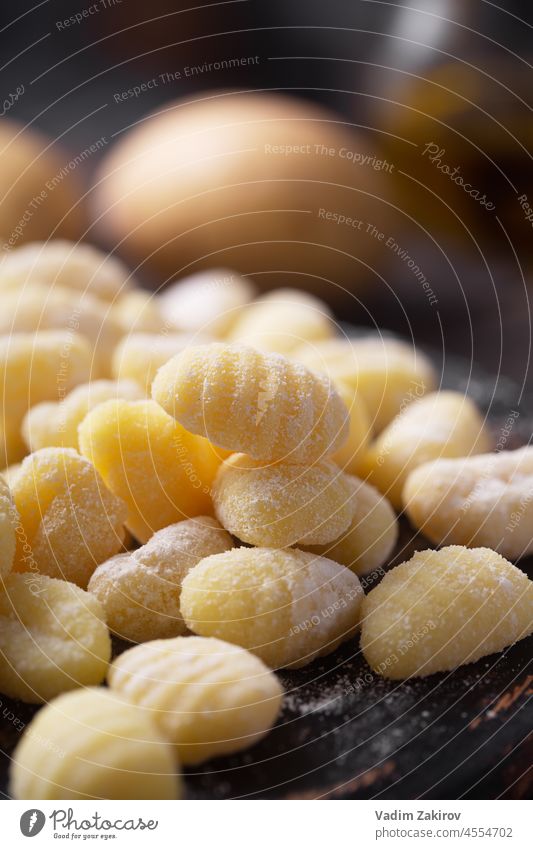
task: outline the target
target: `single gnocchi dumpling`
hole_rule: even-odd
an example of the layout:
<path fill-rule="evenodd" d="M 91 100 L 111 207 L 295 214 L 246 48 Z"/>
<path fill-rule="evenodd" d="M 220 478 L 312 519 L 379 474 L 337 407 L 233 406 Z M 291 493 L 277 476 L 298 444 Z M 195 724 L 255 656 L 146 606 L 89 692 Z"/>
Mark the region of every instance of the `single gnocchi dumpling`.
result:
<path fill-rule="evenodd" d="M 256 657 L 238 646 L 216 639 L 205 639 L 201 637 L 178 637 L 174 639 L 149 642 L 129 650 L 116 659 L 109 671 L 108 680 L 110 687 L 144 709 L 147 720 L 153 720 L 166 738 L 172 743 L 182 764 L 195 764 L 250 747 L 267 734 L 278 716 L 282 695 L 282 689 L 276 676 Z"/>
<path fill-rule="evenodd" d="M 80 450 L 94 465 L 111 491 L 126 502 L 128 509 L 126 527 L 140 543 L 146 543 L 155 531 L 184 519 L 212 513 L 211 486 L 221 460 L 208 441 L 188 432 L 153 401 L 106 401 L 91 411 L 80 425 L 78 430 Z"/>
<path fill-rule="evenodd" d="M 59 402 L 43 402 L 31 408 L 26 415 L 22 424 L 22 431 L 26 444 L 31 452 L 41 448 L 59 446 L 79 449 L 78 427 L 89 411 L 104 401 L 112 399 L 136 400 L 145 397 L 138 384 L 131 380 L 96 380 L 89 383 L 79 385 Z"/>
<path fill-rule="evenodd" d="M 347 384 L 339 383 L 337 387 L 338 393 L 348 409 L 349 415 L 349 431 L 347 440 L 332 457 L 336 464 L 347 473 L 354 475 L 358 475 L 363 467 L 365 457 L 372 434 L 372 430 L 369 415 L 362 397 Z"/>
<path fill-rule="evenodd" d="M 308 549 L 331 559 L 349 568 L 359 576 L 364 576 L 383 566 L 389 558 L 396 544 L 398 536 L 398 524 L 395 513 L 386 498 L 375 488 L 352 476 L 347 476 L 352 490 L 352 499 L 355 511 L 350 526 L 340 537 L 330 544 L 312 547 Z"/>
<path fill-rule="evenodd" d="M 143 289 L 134 289 L 124 292 L 112 305 L 111 310 L 112 316 L 121 328 L 124 334 L 139 333 L 153 333 L 164 332 L 167 327 L 167 323 L 159 307 L 158 300 L 154 293 Z"/>
<path fill-rule="evenodd" d="M 248 649 L 273 668 L 305 666 L 317 657 L 329 654 L 355 633 L 359 622 L 359 613 L 363 592 L 357 576 L 348 569 L 324 557 L 294 549 L 282 550 L 267 548 L 238 548 L 206 558 L 190 571 L 182 583 L 181 612 L 188 627 L 197 634 L 223 639 Z"/>
<path fill-rule="evenodd" d="M 105 677 L 111 654 L 111 643 L 102 606 L 97 599 L 74 584 L 33 572 L 10 574 L 0 581 L 0 691 L 10 697 L 31 703 L 45 702 L 64 692 L 80 686 L 98 685 Z"/>
<path fill-rule="evenodd" d="M 405 482 L 412 471 L 423 463 L 437 458 L 456 457 L 482 453 L 489 450 L 491 441 L 484 424 L 483 418 L 473 401 L 458 392 L 444 391 L 433 393 L 407 407 L 379 436 L 369 449 L 363 464 L 363 471 L 368 477 L 368 481 L 386 495 L 396 509 L 401 510 L 403 505 L 402 493 Z"/>
<path fill-rule="evenodd" d="M 117 694 L 103 688 L 87 688 L 62 695 L 40 710 L 26 729 L 13 755 L 10 776 L 10 793 L 13 798 L 23 800 L 46 799 L 69 799 L 85 800 L 178 799 L 183 791 L 171 747 L 142 710 Z"/>
<path fill-rule="evenodd" d="M 413 525 L 433 542 L 488 547 L 511 559 L 517 559 L 533 553 L 533 448 L 529 446 L 518 450 L 453 459 L 441 459 L 419 466 L 407 479 L 403 492 L 406 513 Z"/>
<path fill-rule="evenodd" d="M 107 624 L 116 635 L 131 642 L 140 642 L 183 635 L 186 630 L 180 611 L 181 584 L 186 574 L 204 557 L 231 549 L 233 545 L 231 536 L 211 517 L 200 516 L 165 527 L 155 533 L 145 545 L 136 550 L 117 555 L 99 566 L 91 577 L 88 588 L 101 602 L 105 610 Z"/>
<path fill-rule="evenodd" d="M 334 463 L 325 460 L 310 466 L 283 462 L 267 464 L 256 461 L 243 454 L 234 454 L 221 465 L 214 483 L 212 497 L 216 515 L 224 528 L 244 542 L 254 545 L 278 548 L 290 547 L 299 543 L 316 544 L 331 542 L 347 529 L 353 517 L 353 507 L 350 485 L 345 475 Z"/>
<path fill-rule="evenodd" d="M 127 267 L 116 257 L 101 251 L 95 247 L 86 243 L 76 243 L 64 240 L 49 240 L 45 242 L 32 242 L 6 254 L 2 259 L 0 270 L 0 289 L 12 288 L 21 289 L 30 282 L 44 283 L 49 286 L 62 286 L 83 292 L 88 292 L 107 301 L 112 301 L 120 294 L 128 289 L 132 282 L 132 277 Z"/>
<path fill-rule="evenodd" d="M 335 339 L 305 345 L 293 352 L 293 356 L 309 368 L 327 374 L 337 384 L 346 383 L 362 398 L 368 411 L 372 428 L 377 433 L 384 429 L 402 409 L 434 388 L 436 384 L 436 373 L 427 357 L 406 343 L 376 334 L 368 337 Z"/>
<path fill-rule="evenodd" d="M 286 354 L 298 347 L 303 343 L 334 338 L 335 328 L 329 307 L 321 300 L 301 290 L 280 288 L 275 290 L 244 307 L 226 338 L 231 342 L 236 342 L 263 350 Z"/>
<path fill-rule="evenodd" d="M 175 332 L 169 333 L 151 333 L 137 332 L 126 335 L 115 349 L 112 359 L 112 373 L 117 380 L 133 380 L 142 388 L 145 395 L 149 397 L 152 383 L 160 367 L 191 344 L 197 344 L 211 340 L 201 337 L 192 337 L 188 334 Z"/>
<path fill-rule="evenodd" d="M 364 600 L 361 644 L 364 656 L 372 669 L 387 678 L 402 679 L 451 670 L 503 649 L 533 632 L 533 582 L 521 571 L 498 554 L 487 548 L 468 549 L 461 546 L 450 546 L 437 551 L 418 551 L 411 560 L 391 570 Z"/>
<path fill-rule="evenodd" d="M 42 401 L 57 400 L 80 383 L 85 383 L 90 379 L 92 355 L 88 344 L 84 337 L 70 331 L 50 330 L 36 333 L 16 333 L 0 336 L 0 398 L 3 410 L 7 411 L 10 421 L 20 427 L 21 420 L 29 408 Z"/>
<path fill-rule="evenodd" d="M 73 582 L 84 588 L 97 565 L 115 554 L 121 549 L 124 538 L 124 525 L 127 515 L 127 505 L 108 489 L 92 464 L 73 449 L 55 447 L 42 449 L 26 457 L 12 485 L 13 499 L 20 517 L 20 529 L 17 533 L 17 549 L 14 569 L 18 571 L 37 571 L 44 575 Z"/>
<path fill-rule="evenodd" d="M 206 437 L 215 444 L 231 451 L 246 453 L 254 459 L 267 461 L 284 459 L 290 462 L 311 463 L 337 451 L 347 439 L 349 422 L 348 410 L 327 377 L 316 375 L 279 354 L 262 352 L 243 346 L 214 343 L 210 345 L 189 347 L 172 359 L 158 371 L 152 387 L 152 397 L 188 430 Z"/>
<path fill-rule="evenodd" d="M 14 559 L 16 544 L 16 532 L 19 525 L 19 517 L 13 501 L 9 486 L 4 477 L 0 475 L 0 578 L 7 575 L 11 571 Z"/>
<path fill-rule="evenodd" d="M 159 308 L 169 324 L 177 329 L 187 333 L 204 333 L 220 339 L 226 335 L 238 317 L 241 310 L 255 295 L 255 288 L 249 280 L 233 270 L 222 268 L 217 268 L 193 274 L 178 280 L 165 288 L 157 299 Z"/>
<path fill-rule="evenodd" d="M 52 286 L 35 282 L 26 286 L 21 290 L 17 289 L 9 290 L 2 294 L 2 309 L 0 313 L 0 333 L 31 332 L 70 328 L 78 332 L 90 342 L 92 353 L 91 372 L 97 377 L 109 377 L 111 356 L 122 335 L 122 329 L 112 314 L 108 304 L 87 293 L 80 292 L 61 286 Z"/>

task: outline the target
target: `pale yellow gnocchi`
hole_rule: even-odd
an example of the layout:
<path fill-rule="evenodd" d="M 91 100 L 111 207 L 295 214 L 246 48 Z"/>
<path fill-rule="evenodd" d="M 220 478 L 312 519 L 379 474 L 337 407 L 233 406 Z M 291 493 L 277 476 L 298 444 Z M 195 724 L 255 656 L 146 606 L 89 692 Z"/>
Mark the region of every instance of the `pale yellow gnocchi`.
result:
<path fill-rule="evenodd" d="M 267 548 L 238 548 L 204 559 L 188 573 L 183 582 L 181 600 L 181 611 L 185 622 L 192 631 L 203 636 L 217 637 L 242 646 L 255 654 L 272 668 L 305 666 L 317 657 L 329 654 L 356 632 L 363 593 L 359 580 L 352 571 L 324 557 L 294 549 L 282 550 Z"/>
<path fill-rule="evenodd" d="M 34 572 L 12 573 L 0 580 L 0 692 L 16 699 L 31 703 L 45 702 L 64 692 L 80 686 L 98 685 L 105 677 L 111 654 L 111 643 L 103 609 L 96 598 L 72 583 L 47 577 Z"/>
<path fill-rule="evenodd" d="M 345 475 L 333 462 L 325 461 L 308 466 L 284 462 L 263 464 L 243 454 L 234 454 L 221 465 L 214 483 L 212 495 L 216 515 L 223 526 L 242 541 L 253 545 L 284 548 L 299 544 L 324 544 L 334 540 L 347 529 L 352 519 L 354 507 L 351 496 L 351 487 Z"/>
<path fill-rule="evenodd" d="M 290 462 L 311 463 L 337 451 L 348 438 L 349 414 L 342 400 L 327 377 L 316 375 L 280 354 L 263 352 L 245 346 L 214 343 L 210 345 L 189 347 L 168 362 L 158 372 L 152 386 L 152 397 L 188 430 L 206 437 L 213 443 L 231 451 L 245 453 L 254 459 L 267 461 L 285 459 Z"/>
<path fill-rule="evenodd" d="M 103 688 L 87 688 L 59 696 L 41 710 L 28 726 L 13 755 L 10 777 L 10 795 L 19 800 L 50 799 L 88 800 L 177 799 L 182 795 L 182 785 L 172 748 L 142 710 L 117 694 Z"/>
<path fill-rule="evenodd" d="M 133 551 L 117 555 L 99 566 L 90 579 L 88 588 L 100 601 L 105 611 L 107 624 L 116 635 L 131 642 L 140 642 L 183 635 L 186 630 L 180 611 L 181 584 L 186 574 L 204 557 L 231 549 L 233 545 L 231 536 L 211 517 L 198 516 L 166 527 L 155 533 L 145 545 Z"/>
<path fill-rule="evenodd" d="M 519 450 L 452 459 L 440 459 L 420 466 L 409 475 L 403 490 L 403 496 L 406 513 L 413 525 L 433 542 L 488 547 L 513 560 L 533 553 L 533 448 L 528 446 Z"/>
<path fill-rule="evenodd" d="M 238 646 L 216 639 L 197 637 L 178 637 L 174 639 L 149 642 L 129 650 L 116 659 L 109 671 L 108 680 L 112 690 L 124 695 L 144 710 L 146 717 L 154 721 L 163 734 L 173 745 L 182 764 L 195 764 L 250 747 L 267 734 L 274 723 L 280 709 L 282 690 L 277 678 L 261 660 Z"/>
<path fill-rule="evenodd" d="M 397 679 L 424 676 L 453 669 L 505 648 L 533 632 L 533 584 L 523 572 L 495 552 L 487 548 L 468 549 L 461 546 L 450 546 L 437 551 L 418 551 L 411 560 L 391 570 L 364 599 L 361 644 L 364 656 L 372 669 L 387 678 Z"/>

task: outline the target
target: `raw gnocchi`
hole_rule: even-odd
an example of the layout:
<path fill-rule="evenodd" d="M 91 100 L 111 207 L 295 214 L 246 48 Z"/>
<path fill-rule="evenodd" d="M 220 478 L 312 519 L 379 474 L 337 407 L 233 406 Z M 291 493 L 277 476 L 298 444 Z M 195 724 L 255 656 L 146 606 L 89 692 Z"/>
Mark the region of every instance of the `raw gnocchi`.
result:
<path fill-rule="evenodd" d="M 266 735 L 275 721 L 280 708 L 282 689 L 275 675 L 256 657 L 238 646 L 216 639 L 197 637 L 178 637 L 174 639 L 149 642 L 124 652 L 111 666 L 108 677 L 110 687 L 144 709 L 146 717 L 153 720 L 167 739 L 173 744 L 179 759 L 183 764 L 197 764 L 209 759 L 247 748 Z"/>
<path fill-rule="evenodd" d="M 253 545 L 283 548 L 303 543 L 308 544 L 324 544 L 334 540 L 347 529 L 352 519 L 354 506 L 351 496 L 351 487 L 346 477 L 334 463 L 325 461 L 308 466 L 284 462 L 264 464 L 243 454 L 234 454 L 221 465 L 214 483 L 212 496 L 216 515 L 223 526 L 242 541 Z"/>
<path fill-rule="evenodd" d="M 89 383 L 79 385 L 74 389 L 60 402 L 42 402 L 29 410 L 22 422 L 22 431 L 25 442 L 30 451 L 35 451 L 41 448 L 57 446 L 79 449 L 78 434 L 78 426 L 90 410 L 104 401 L 112 399 L 136 400 L 144 397 L 139 385 L 131 380 L 95 380 Z"/>
<path fill-rule="evenodd" d="M 308 549 L 340 563 L 354 571 L 358 576 L 362 576 L 382 567 L 387 561 L 395 547 L 398 536 L 398 525 L 395 513 L 386 498 L 373 487 L 354 477 L 347 475 L 352 491 L 352 498 L 355 512 L 349 527 L 340 537 L 330 544 L 312 547 Z"/>
<path fill-rule="evenodd" d="M 10 777 L 10 794 L 16 799 L 77 799 L 81 800 L 98 799 L 128 800 L 133 799 L 178 799 L 182 792 L 181 781 L 174 760 L 172 748 L 142 710 L 117 694 L 103 688 L 88 688 L 59 696 L 40 711 L 27 728 L 13 755 Z"/>
<path fill-rule="evenodd" d="M 146 543 L 155 531 L 186 518 L 212 513 L 211 486 L 221 460 L 207 440 L 189 433 L 153 401 L 118 401 L 105 402 L 91 411 L 78 428 L 80 450 L 94 465 L 111 491 L 125 501 L 128 507 L 126 526 L 140 543 Z"/>
<path fill-rule="evenodd" d="M 85 588 L 92 573 L 97 565 L 115 554 L 121 549 L 124 538 L 124 524 L 127 514 L 126 504 L 109 490 L 91 463 L 72 449 L 52 447 L 42 449 L 26 457 L 12 485 L 13 499 L 20 517 L 20 531 L 17 535 L 16 571 L 34 570 L 54 578 L 62 578 Z"/>
<path fill-rule="evenodd" d="M 63 240 L 49 240 L 45 242 L 32 242 L 6 254 L 2 259 L 0 270 L 0 289 L 13 288 L 22 289 L 26 284 L 36 282 L 45 284 L 51 287 L 57 285 L 92 294 L 107 301 L 112 301 L 120 294 L 128 289 L 132 282 L 131 274 L 125 265 L 117 258 L 86 243 L 76 243 Z"/>
<path fill-rule="evenodd" d="M 518 450 L 453 459 L 440 459 L 418 467 L 408 476 L 403 492 L 406 513 L 412 524 L 433 542 L 488 547 L 511 559 L 517 559 L 533 552 L 533 447 L 526 447 Z"/>
<path fill-rule="evenodd" d="M 149 396 L 153 380 L 160 367 L 173 357 L 191 344 L 198 344 L 204 341 L 210 341 L 200 337 L 196 338 L 184 333 L 132 333 L 125 336 L 115 350 L 112 359 L 112 373 L 117 380 L 133 379 L 143 390 L 145 395 Z"/>
<path fill-rule="evenodd" d="M 212 517 L 199 516 L 161 529 L 143 546 L 136 550 L 117 555 L 99 566 L 91 577 L 88 588 L 101 602 L 106 614 L 106 621 L 111 630 L 120 637 L 132 642 L 139 642 L 182 635 L 186 630 L 180 611 L 181 584 L 187 572 L 204 557 L 231 549 L 234 545 L 230 536 Z"/>
<path fill-rule="evenodd" d="M 14 559 L 16 544 L 16 532 L 19 525 L 19 518 L 18 513 L 14 505 L 11 493 L 7 482 L 4 477 L 0 476 L 0 578 L 7 575 L 11 571 Z"/>
<path fill-rule="evenodd" d="M 377 433 L 384 429 L 403 408 L 436 387 L 436 374 L 428 358 L 405 343 L 394 339 L 376 335 L 360 338 L 328 340 L 305 345 L 295 351 L 293 356 L 308 367 L 320 372 L 325 372 L 337 384 L 346 383 L 363 399 L 369 414 L 372 427 Z"/>
<path fill-rule="evenodd" d="M 363 471 L 368 477 L 368 481 L 388 497 L 394 507 L 401 511 L 403 505 L 402 492 L 407 477 L 416 467 L 430 460 L 445 457 L 458 457 L 486 452 L 490 447 L 490 438 L 484 426 L 483 418 L 472 400 L 456 392 L 445 391 L 438 393 L 432 393 L 408 406 L 379 436 L 369 449 L 363 463 Z"/>
<path fill-rule="evenodd" d="M 267 548 L 239 548 L 205 559 L 192 569 L 182 582 L 181 613 L 188 627 L 197 634 L 223 639 L 242 646 L 255 654 L 272 668 L 304 666 L 316 658 L 330 653 L 354 634 L 359 623 L 359 614 L 363 593 L 358 577 L 348 569 L 324 557 L 294 549 L 282 550 Z"/>
<path fill-rule="evenodd" d="M 252 458 L 265 461 L 286 459 L 291 462 L 312 463 L 338 450 L 348 437 L 349 414 L 339 395 L 326 377 L 319 376 L 279 354 L 262 352 L 243 346 L 214 343 L 210 345 L 189 347 L 170 361 L 159 370 L 152 386 L 152 396 L 164 409 L 190 431 L 205 436 L 213 443 L 231 451 L 246 453 Z"/>
<path fill-rule="evenodd" d="M 409 561 L 391 570 L 364 600 L 361 643 L 364 656 L 371 667 L 385 677 L 399 679 L 421 676 L 451 670 L 503 649 L 533 632 L 533 584 L 523 572 L 490 549 L 450 546 L 437 551 L 419 551 Z"/>
<path fill-rule="evenodd" d="M 303 343 L 332 338 L 336 334 L 331 312 L 325 303 L 317 298 L 300 290 L 290 289 L 277 289 L 244 307 L 227 337 L 228 341 L 252 346 L 264 350 L 287 354 Z"/>
<path fill-rule="evenodd" d="M 98 685 L 105 677 L 111 654 L 111 642 L 102 606 L 96 598 L 72 583 L 55 579 L 33 572 L 8 574 L 0 583 L 0 692 L 29 703 L 46 702 L 63 692 L 81 686 Z"/>

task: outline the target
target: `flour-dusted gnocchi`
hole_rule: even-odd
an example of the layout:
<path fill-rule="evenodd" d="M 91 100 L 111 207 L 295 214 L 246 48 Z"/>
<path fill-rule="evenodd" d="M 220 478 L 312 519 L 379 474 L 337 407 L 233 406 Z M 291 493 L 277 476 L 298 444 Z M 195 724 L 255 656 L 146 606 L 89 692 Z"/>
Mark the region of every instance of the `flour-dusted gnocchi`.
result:
<path fill-rule="evenodd" d="M 220 466 L 213 488 L 213 501 L 217 517 L 223 526 L 242 541 L 258 546 L 285 548 L 299 543 L 314 544 L 332 542 L 347 529 L 353 516 L 353 507 L 350 485 L 344 473 L 333 463 L 325 460 L 310 466 L 284 462 L 266 464 L 253 460 L 245 454 L 234 454 Z"/>
<path fill-rule="evenodd" d="M 52 447 L 42 449 L 26 457 L 12 485 L 13 499 L 20 517 L 20 530 L 17 534 L 16 571 L 36 570 L 42 574 L 71 581 L 84 588 L 97 565 L 117 553 L 122 547 L 127 509 L 125 502 L 109 490 L 92 464 L 73 449 Z"/>
<path fill-rule="evenodd" d="M 406 512 L 413 525 L 432 541 L 438 544 L 449 543 L 493 548 L 507 558 L 516 559 L 533 553 L 533 447 L 525 447 L 518 450 L 453 459 L 441 459 L 418 467 L 408 476 L 403 492 L 403 496 Z"/>
<path fill-rule="evenodd" d="M 239 548 L 206 558 L 188 573 L 182 585 L 181 609 L 184 620 L 191 630 L 203 636 L 217 637 L 242 646 L 264 660 L 271 668 L 304 666 L 317 657 L 328 654 L 353 635 L 359 623 L 359 613 L 363 593 L 357 576 L 348 569 L 324 557 L 294 549 L 282 550 L 267 548 Z"/>
<path fill-rule="evenodd" d="M 11 570 L 13 564 L 16 546 L 16 532 L 19 525 L 19 518 L 18 513 L 14 505 L 11 493 L 7 482 L 4 477 L 0 476 L 0 577 L 7 575 Z"/>
<path fill-rule="evenodd" d="M 132 642 L 139 642 L 182 635 L 186 630 L 180 611 L 181 584 L 186 574 L 204 557 L 231 549 L 234 545 L 230 536 L 212 517 L 200 516 L 165 527 L 155 533 L 145 545 L 133 551 L 117 555 L 99 566 L 91 577 L 88 588 L 100 601 L 105 609 L 107 624 L 116 635 Z"/>
<path fill-rule="evenodd" d="M 429 675 L 433 673 L 451 670 L 503 649 L 533 632 L 533 582 L 521 571 L 498 554 L 487 548 L 468 549 L 461 546 L 450 546 L 437 551 L 419 551 L 407 562 L 391 570 L 364 600 L 361 643 L 364 656 L 373 669 L 388 678 L 399 679 Z"/>
<path fill-rule="evenodd" d="M 350 414 L 328 378 L 314 374 L 298 364 L 279 354 L 262 352 L 245 346 L 214 343 L 210 345 L 189 347 L 172 359 L 159 370 L 152 387 L 153 398 L 188 430 L 206 437 L 215 444 L 232 451 L 245 453 L 255 459 L 267 461 L 286 459 L 290 462 L 311 463 L 338 450 L 347 439 Z"/>
<path fill-rule="evenodd" d="M 25 800 L 44 799 L 70 799 L 83 800 L 178 799 L 183 791 L 172 748 L 141 709 L 117 694 L 103 688 L 87 688 L 59 696 L 41 710 L 28 726 L 13 755 L 10 777 L 10 793 L 16 799 Z"/>
<path fill-rule="evenodd" d="M 432 393 L 408 406 L 380 435 L 370 447 L 364 460 L 362 478 L 366 472 L 369 482 L 378 488 L 398 510 L 403 509 L 402 492 L 408 476 L 416 467 L 427 461 L 443 457 L 458 457 L 482 453 L 490 449 L 490 438 L 484 425 L 483 418 L 473 401 L 458 392 L 444 391 L 439 393 Z"/>
<path fill-rule="evenodd" d="M 0 691 L 13 698 L 32 703 L 45 702 L 63 692 L 77 687 L 99 684 L 105 677 L 111 653 L 111 642 L 102 606 L 96 598 L 72 583 L 47 577 L 34 572 L 12 573 L 0 581 Z"/>
<path fill-rule="evenodd" d="M 174 745 L 179 760 L 185 764 L 197 764 L 215 757 L 248 748 L 266 735 L 276 720 L 281 703 L 282 691 L 279 681 L 261 660 L 238 646 L 216 639 L 197 637 L 178 637 L 174 639 L 149 642 L 129 650 L 116 659 L 109 671 L 108 679 L 111 689 L 123 694 L 145 711 L 146 717 L 153 720 L 167 739 Z"/>
<path fill-rule="evenodd" d="M 145 395 L 149 396 L 154 378 L 161 366 L 182 350 L 192 344 L 199 344 L 204 341 L 210 341 L 204 337 L 193 337 L 189 334 L 173 332 L 159 333 L 135 332 L 125 336 L 115 350 L 112 359 L 112 372 L 116 379 L 123 380 L 127 379 L 135 381 L 143 390 Z"/>

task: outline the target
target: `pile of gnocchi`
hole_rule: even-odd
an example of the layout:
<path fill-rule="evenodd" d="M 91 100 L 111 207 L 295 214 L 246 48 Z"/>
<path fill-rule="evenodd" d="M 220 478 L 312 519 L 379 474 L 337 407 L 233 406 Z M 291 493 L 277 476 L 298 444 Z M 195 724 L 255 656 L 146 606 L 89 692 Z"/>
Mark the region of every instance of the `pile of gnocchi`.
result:
<path fill-rule="evenodd" d="M 303 667 L 351 639 L 375 673 L 398 680 L 448 671 L 505 648 L 533 632 L 533 582 L 513 562 L 533 552 L 533 448 L 495 452 L 482 414 L 468 397 L 440 389 L 430 360 L 405 343 L 378 335 L 357 339 L 342 336 L 325 304 L 306 293 L 283 288 L 257 298 L 249 281 L 225 269 L 192 276 L 155 295 L 141 289 L 121 262 L 89 246 L 54 241 L 23 246 L 0 259 L 0 355 L 3 473 L 0 477 L 0 693 L 41 707 L 25 731 L 12 757 L 10 792 L 17 799 L 169 799 L 183 796 L 182 768 L 250 747 L 274 726 L 284 697 L 275 669 Z M 434 545 L 396 566 L 399 512 Z M 131 645 L 113 658 L 112 635 Z"/>

